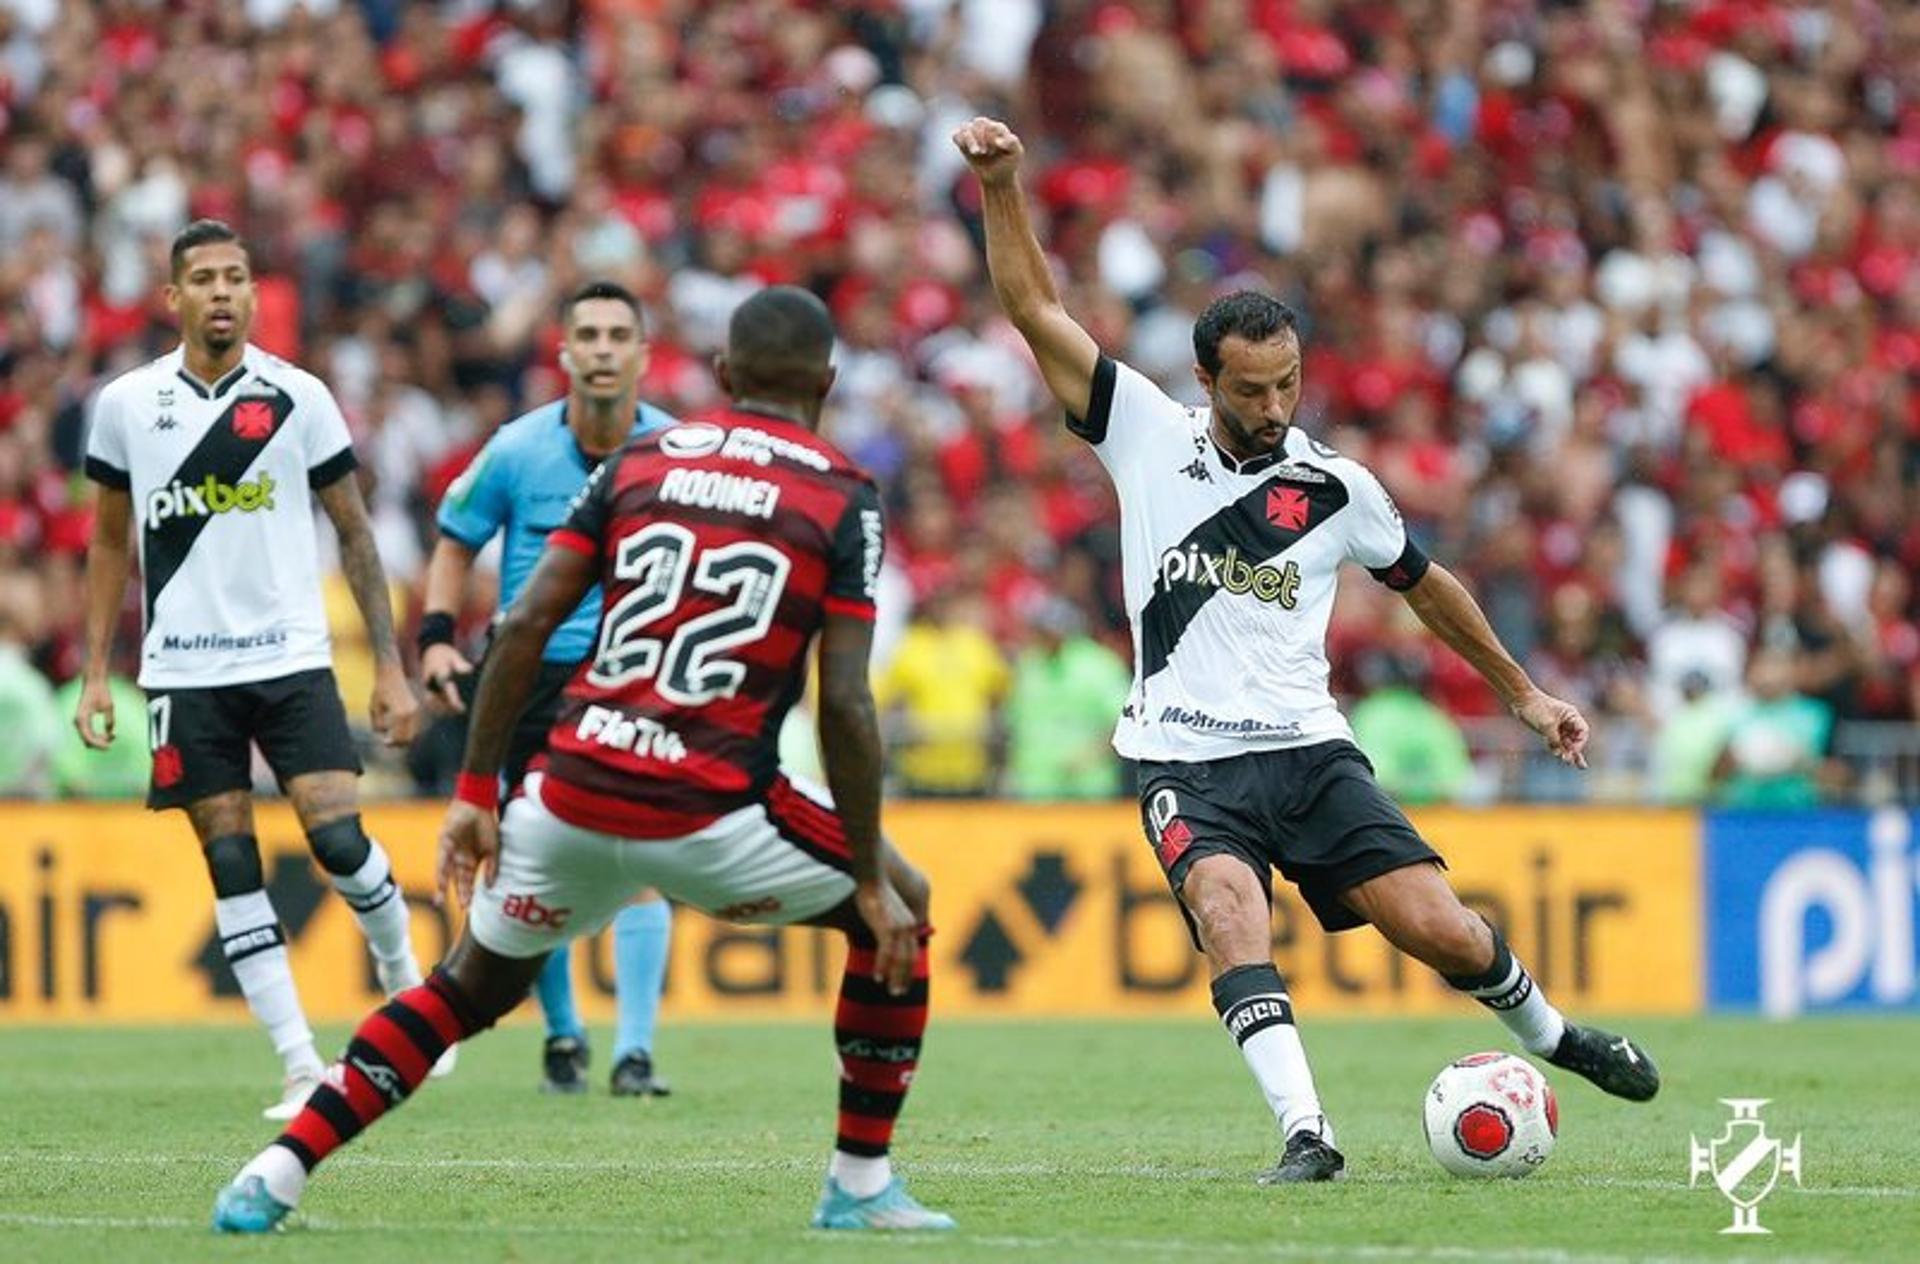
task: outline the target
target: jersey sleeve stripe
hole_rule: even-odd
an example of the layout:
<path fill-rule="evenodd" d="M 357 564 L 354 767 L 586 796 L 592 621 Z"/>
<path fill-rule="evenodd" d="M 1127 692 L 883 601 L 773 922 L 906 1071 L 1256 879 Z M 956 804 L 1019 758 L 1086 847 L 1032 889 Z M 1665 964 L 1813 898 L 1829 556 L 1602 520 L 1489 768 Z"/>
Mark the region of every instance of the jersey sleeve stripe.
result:
<path fill-rule="evenodd" d="M 1068 412 L 1065 425 L 1069 431 L 1096 446 L 1105 441 L 1109 427 L 1117 377 L 1117 365 L 1111 358 L 1101 354 L 1097 360 L 1092 378 L 1088 414 L 1084 419 Z"/>
<path fill-rule="evenodd" d="M 89 479 L 104 486 L 122 490 L 131 490 L 131 481 L 129 473 L 98 457 L 89 455 L 85 458 L 84 471 Z"/>
<path fill-rule="evenodd" d="M 873 603 L 845 597 L 828 596 L 823 600 L 822 607 L 825 614 L 847 616 L 872 622 L 876 619 L 876 608 Z"/>
<path fill-rule="evenodd" d="M 456 542 L 475 552 L 481 551 L 492 539 L 492 533 L 482 536 L 469 534 L 450 524 L 441 517 L 436 523 L 440 535 Z"/>
<path fill-rule="evenodd" d="M 358 461 L 352 446 L 341 449 L 338 453 L 310 469 L 308 476 L 309 487 L 314 490 L 320 490 L 332 485 L 358 468 Z"/>
<path fill-rule="evenodd" d="M 592 539 L 578 532 L 562 528 L 555 530 L 548 535 L 547 542 L 550 547 L 557 547 L 592 558 L 598 555 L 598 546 Z"/>

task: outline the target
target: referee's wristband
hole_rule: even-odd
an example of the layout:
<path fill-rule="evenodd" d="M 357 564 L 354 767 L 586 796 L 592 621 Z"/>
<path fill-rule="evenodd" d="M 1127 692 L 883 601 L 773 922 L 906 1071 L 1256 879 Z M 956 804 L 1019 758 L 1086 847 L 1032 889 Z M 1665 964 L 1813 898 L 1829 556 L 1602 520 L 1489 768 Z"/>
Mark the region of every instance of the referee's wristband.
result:
<path fill-rule="evenodd" d="M 456 637 L 456 621 L 453 614 L 443 611 L 433 611 L 422 614 L 416 638 L 416 648 L 422 652 L 433 645 L 454 644 Z"/>
<path fill-rule="evenodd" d="M 497 810 L 499 802 L 499 779 L 497 775 L 486 775 L 463 771 L 457 776 L 454 794 L 456 800 L 490 811 Z"/>

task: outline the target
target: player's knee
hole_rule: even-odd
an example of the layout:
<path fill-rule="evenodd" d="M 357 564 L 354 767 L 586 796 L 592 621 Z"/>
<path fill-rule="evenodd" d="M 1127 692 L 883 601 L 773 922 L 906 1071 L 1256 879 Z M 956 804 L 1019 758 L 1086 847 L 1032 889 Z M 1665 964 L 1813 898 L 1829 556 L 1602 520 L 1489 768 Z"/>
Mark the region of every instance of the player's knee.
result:
<path fill-rule="evenodd" d="M 204 845 L 203 852 L 217 898 L 227 898 L 264 889 L 263 869 L 256 838 L 252 835 L 235 833 L 212 838 Z"/>
<path fill-rule="evenodd" d="M 1181 895 L 1200 930 L 1203 942 L 1212 945 L 1233 942 L 1253 936 L 1265 941 L 1269 917 L 1265 896 L 1257 881 L 1236 862 L 1228 861 L 1221 864 L 1200 863 L 1193 867 L 1182 886 Z"/>
<path fill-rule="evenodd" d="M 371 853 L 372 843 L 364 831 L 358 813 L 325 822 L 308 830 L 307 837 L 313 857 L 328 874 L 344 877 L 354 875 L 365 865 Z"/>
<path fill-rule="evenodd" d="M 1493 950 L 1490 932 L 1481 918 L 1457 902 L 1418 910 L 1404 921 L 1402 935 L 1408 942 L 1402 946 L 1425 963 L 1445 975 L 1471 975 L 1486 970 Z"/>

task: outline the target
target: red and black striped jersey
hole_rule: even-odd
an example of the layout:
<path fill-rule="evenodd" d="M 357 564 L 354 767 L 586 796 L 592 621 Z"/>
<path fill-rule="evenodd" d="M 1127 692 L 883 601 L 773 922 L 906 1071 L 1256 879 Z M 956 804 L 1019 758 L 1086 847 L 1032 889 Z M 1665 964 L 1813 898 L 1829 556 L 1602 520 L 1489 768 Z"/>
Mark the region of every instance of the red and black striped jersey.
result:
<path fill-rule="evenodd" d="M 772 415 L 734 410 L 648 434 L 601 464 L 548 544 L 597 558 L 602 570 L 603 610 L 593 653 L 571 680 L 550 738 L 543 801 L 557 816 L 581 827 L 638 839 L 681 836 L 755 800 L 776 777 L 779 725 L 804 686 L 806 653 L 830 612 L 871 618 L 885 538 L 874 481 L 828 442 L 799 424 Z"/>

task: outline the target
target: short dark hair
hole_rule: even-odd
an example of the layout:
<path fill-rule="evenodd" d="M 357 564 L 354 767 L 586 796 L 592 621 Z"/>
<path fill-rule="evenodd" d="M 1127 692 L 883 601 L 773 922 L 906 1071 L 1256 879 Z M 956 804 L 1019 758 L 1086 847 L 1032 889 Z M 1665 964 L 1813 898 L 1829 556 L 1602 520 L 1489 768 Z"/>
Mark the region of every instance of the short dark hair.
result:
<path fill-rule="evenodd" d="M 831 316 L 825 304 L 813 293 L 797 286 L 785 285 L 764 288 L 740 303 L 729 320 L 727 362 L 736 391 L 763 391 L 779 396 L 798 396 L 816 390 L 830 365 L 835 336 Z"/>
<path fill-rule="evenodd" d="M 574 309 L 582 302 L 594 300 L 609 300 L 621 302 L 630 308 L 641 331 L 644 336 L 644 318 L 640 302 L 630 290 L 616 282 L 605 280 L 596 280 L 585 283 L 573 291 L 562 303 L 560 314 L 563 327 L 570 325 Z"/>
<path fill-rule="evenodd" d="M 1202 313 L 1194 325 L 1193 338 L 1196 360 L 1210 376 L 1218 375 L 1221 367 L 1220 345 L 1227 336 L 1238 335 L 1251 342 L 1264 342 L 1289 331 L 1298 336 L 1296 315 L 1290 307 L 1269 295 L 1242 289 L 1215 300 Z"/>
<path fill-rule="evenodd" d="M 204 245 L 229 242 L 237 245 L 246 253 L 247 246 L 234 229 L 223 221 L 203 217 L 192 222 L 179 231 L 172 240 L 170 251 L 170 267 L 172 279 L 177 280 L 185 267 L 187 254 L 194 248 Z"/>

